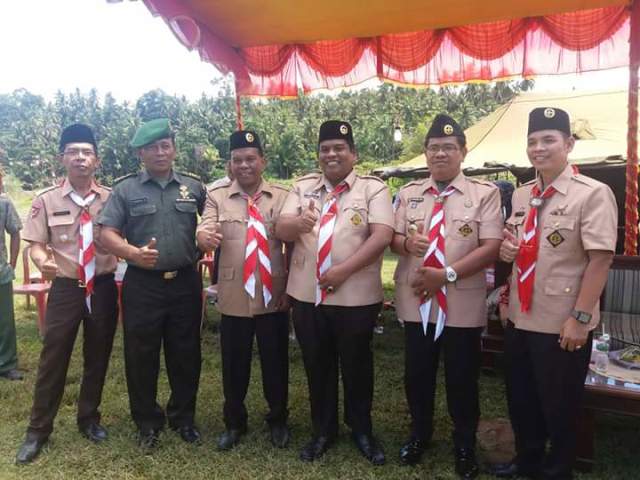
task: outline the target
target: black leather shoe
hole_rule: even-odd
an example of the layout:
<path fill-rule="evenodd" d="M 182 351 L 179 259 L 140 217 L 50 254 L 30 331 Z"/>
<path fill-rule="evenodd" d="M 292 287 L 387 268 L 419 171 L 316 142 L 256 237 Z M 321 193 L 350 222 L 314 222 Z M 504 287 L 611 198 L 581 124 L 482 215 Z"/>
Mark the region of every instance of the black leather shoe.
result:
<path fill-rule="evenodd" d="M 30 463 L 38 456 L 41 451 L 43 447 L 47 442 L 48 438 L 43 439 L 39 438 L 31 437 L 28 434 L 18 451 L 16 457 L 16 464 L 22 465 Z"/>
<path fill-rule="evenodd" d="M 271 442 L 275 447 L 280 448 L 286 448 L 289 442 L 290 438 L 290 431 L 288 427 L 285 423 L 276 424 L 270 425 L 270 432 Z"/>
<path fill-rule="evenodd" d="M 322 457 L 331 445 L 332 441 L 333 440 L 326 436 L 320 436 L 318 437 L 314 437 L 305 445 L 301 451 L 299 456 L 300 460 L 307 462 L 311 462 Z"/>
<path fill-rule="evenodd" d="M 12 381 L 18 381 L 23 380 L 24 376 L 23 373 L 16 369 L 12 369 L 7 371 L 0 373 L 0 377 Z"/>
<path fill-rule="evenodd" d="M 373 436 L 368 434 L 360 434 L 352 433 L 352 437 L 357 447 L 364 457 L 372 463 L 373 465 L 378 466 L 384 465 L 386 461 L 384 453 L 381 446 Z"/>
<path fill-rule="evenodd" d="M 217 446 L 219 451 L 225 451 L 230 450 L 238 444 L 242 435 L 246 434 L 246 427 L 239 429 L 230 429 L 223 432 L 219 437 Z"/>
<path fill-rule="evenodd" d="M 179 427 L 173 428 L 173 430 L 179 434 L 182 440 L 188 443 L 200 443 L 201 439 L 201 435 L 198 429 L 193 425 L 184 425 Z"/>
<path fill-rule="evenodd" d="M 88 439 L 96 443 L 99 443 L 106 440 L 108 437 L 108 433 L 106 429 L 97 423 L 91 423 L 78 429 L 81 431 L 79 432 Z"/>
<path fill-rule="evenodd" d="M 491 475 L 501 478 L 514 478 L 519 477 L 524 478 L 533 479 L 538 477 L 538 473 L 532 469 L 525 469 L 520 467 L 515 461 L 505 463 L 493 464 L 487 466 L 486 471 Z"/>
<path fill-rule="evenodd" d="M 420 462 L 427 445 L 427 442 L 421 440 L 415 437 L 412 437 L 401 447 L 399 456 L 401 464 L 406 465 L 414 465 Z"/>
<path fill-rule="evenodd" d="M 455 450 L 455 470 L 459 477 L 463 479 L 473 479 L 479 474 L 479 470 L 474 451 L 470 449 L 461 448 Z"/>
<path fill-rule="evenodd" d="M 146 450 L 153 450 L 158 446 L 159 438 L 160 433 L 161 429 L 151 428 L 144 430 L 139 430 L 138 435 L 138 445 L 142 448 Z"/>

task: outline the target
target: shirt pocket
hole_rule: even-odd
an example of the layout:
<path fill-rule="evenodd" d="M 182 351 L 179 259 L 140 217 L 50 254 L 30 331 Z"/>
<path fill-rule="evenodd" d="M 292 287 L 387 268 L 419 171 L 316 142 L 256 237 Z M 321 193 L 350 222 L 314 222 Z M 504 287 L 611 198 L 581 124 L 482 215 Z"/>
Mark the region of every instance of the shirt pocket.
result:
<path fill-rule="evenodd" d="M 234 279 L 235 275 L 235 268 L 233 267 L 221 267 L 220 272 L 220 278 L 224 281 L 231 281 Z"/>
<path fill-rule="evenodd" d="M 544 293 L 547 295 L 554 296 L 577 297 L 579 290 L 579 282 L 580 280 L 573 277 L 562 277 L 559 276 L 555 277 L 546 277 L 544 280 Z"/>
<path fill-rule="evenodd" d="M 157 207 L 153 204 L 140 204 L 136 205 L 131 205 L 129 208 L 129 215 L 132 217 L 138 217 L 155 214 L 157 211 Z"/>
<path fill-rule="evenodd" d="M 521 238 L 522 229 L 526 218 L 523 214 L 522 216 L 512 216 L 506 220 L 505 225 L 508 230 L 516 236 L 516 238 Z"/>
<path fill-rule="evenodd" d="M 446 227 L 448 237 L 457 241 L 470 242 L 476 244 L 478 243 L 479 223 L 477 217 L 468 215 L 463 216 L 453 216 L 451 222 Z"/>
<path fill-rule="evenodd" d="M 576 218 L 571 216 L 558 216 L 550 215 L 545 221 L 540 237 L 540 242 L 545 249 L 551 249 L 548 251 L 565 251 L 569 249 L 575 248 L 575 243 L 576 233 L 575 229 L 576 223 Z"/>
<path fill-rule="evenodd" d="M 196 202 L 176 201 L 175 204 L 175 208 L 178 212 L 195 214 L 197 211 L 197 207 Z"/>
<path fill-rule="evenodd" d="M 54 244 L 73 242 L 77 241 L 74 230 L 74 217 L 70 214 L 65 215 L 49 216 L 48 219 L 48 224 L 51 234 L 51 242 Z"/>
<path fill-rule="evenodd" d="M 342 214 L 350 226 L 355 229 L 363 229 L 368 228 L 368 207 L 366 201 L 363 199 L 351 199 L 347 204 L 342 207 Z"/>
<path fill-rule="evenodd" d="M 239 214 L 232 214 L 221 214 L 218 219 L 219 224 L 220 222 L 223 238 L 225 240 L 233 240 L 244 239 L 246 235 L 246 231 L 247 219 L 243 216 Z"/>

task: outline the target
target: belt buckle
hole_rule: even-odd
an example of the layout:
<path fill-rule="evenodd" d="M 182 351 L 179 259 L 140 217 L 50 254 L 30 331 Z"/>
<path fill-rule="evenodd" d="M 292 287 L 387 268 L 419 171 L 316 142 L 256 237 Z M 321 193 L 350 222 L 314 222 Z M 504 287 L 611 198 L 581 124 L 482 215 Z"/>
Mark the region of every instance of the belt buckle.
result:
<path fill-rule="evenodd" d="M 178 273 L 177 269 L 176 271 L 169 271 L 163 272 L 163 279 L 167 280 L 171 280 L 176 278 L 178 274 Z"/>
<path fill-rule="evenodd" d="M 81 288 L 86 288 L 86 285 L 84 281 L 80 279 L 78 281 L 78 287 Z"/>

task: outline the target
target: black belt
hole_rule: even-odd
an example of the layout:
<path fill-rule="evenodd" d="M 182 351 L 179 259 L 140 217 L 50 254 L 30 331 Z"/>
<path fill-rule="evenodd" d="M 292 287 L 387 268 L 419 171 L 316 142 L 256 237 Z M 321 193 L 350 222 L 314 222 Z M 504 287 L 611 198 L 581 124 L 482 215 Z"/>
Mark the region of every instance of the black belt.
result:
<path fill-rule="evenodd" d="M 78 279 L 71 278 L 65 277 L 56 277 L 53 281 L 53 283 L 66 287 L 72 287 L 85 288 L 86 286 L 82 280 Z M 94 286 L 98 285 L 105 282 L 114 280 L 114 276 L 113 272 L 108 274 L 104 274 L 94 277 Z"/>
<path fill-rule="evenodd" d="M 139 273 L 146 275 L 155 277 L 159 277 L 165 280 L 172 280 L 178 277 L 179 275 L 184 274 L 190 271 L 195 271 L 195 267 L 191 265 L 181 267 L 175 270 L 154 270 L 146 269 L 132 265 L 129 265 L 127 268 Z"/>

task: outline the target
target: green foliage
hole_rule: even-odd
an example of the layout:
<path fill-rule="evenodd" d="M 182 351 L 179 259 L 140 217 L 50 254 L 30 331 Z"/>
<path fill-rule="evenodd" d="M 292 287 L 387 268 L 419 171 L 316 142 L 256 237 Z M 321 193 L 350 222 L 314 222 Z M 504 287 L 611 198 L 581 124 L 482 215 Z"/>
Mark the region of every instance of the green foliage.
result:
<path fill-rule="evenodd" d="M 152 90 L 141 96 L 134 104 L 120 103 L 109 93 L 100 101 L 95 90 L 83 94 L 78 91 L 69 94 L 59 93 L 49 102 L 25 90 L 19 90 L 7 95 L 0 95 L 0 163 L 19 180 L 26 190 L 48 185 L 63 172 L 57 157 L 59 135 L 64 126 L 77 122 L 84 122 L 95 128 L 102 165 L 98 173 L 102 182 L 110 184 L 113 179 L 136 170 L 139 165 L 136 153 L 127 145 L 140 122 L 163 116 L 169 117 L 175 128 L 178 153 L 177 168 L 200 175 L 206 183 L 224 175 L 224 159 L 228 157 L 228 137 L 236 127 L 235 100 L 229 83 L 223 82 L 217 97 L 204 96 L 193 102 L 184 97 L 170 96 L 159 90 Z M 410 158 L 420 153 L 427 126 L 438 112 L 446 112 L 456 118 L 465 129 L 521 91 L 531 88 L 531 81 L 524 81 L 429 89 L 407 89 L 386 84 L 371 90 L 345 91 L 335 95 L 302 96 L 294 100 L 271 99 L 258 101 L 243 99 L 242 109 L 245 128 L 255 129 L 261 137 L 268 160 L 267 175 L 280 179 L 289 179 L 316 167 L 317 133 L 320 122 L 329 119 L 345 119 L 353 124 L 361 166 L 376 166 Z M 398 127 L 403 134 L 403 140 L 397 143 L 392 136 Z"/>

